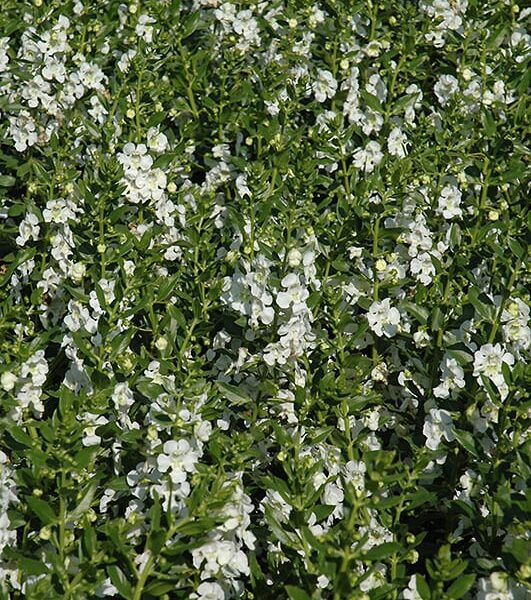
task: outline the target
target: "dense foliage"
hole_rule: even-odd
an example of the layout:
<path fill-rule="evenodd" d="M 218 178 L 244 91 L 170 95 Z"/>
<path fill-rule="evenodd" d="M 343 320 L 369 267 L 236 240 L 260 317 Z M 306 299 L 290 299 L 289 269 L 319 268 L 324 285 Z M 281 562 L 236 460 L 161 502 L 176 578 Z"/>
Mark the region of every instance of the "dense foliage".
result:
<path fill-rule="evenodd" d="M 2 0 L 0 20 L 0 597 L 14 599 L 143 599 L 524 600 L 530 597 L 530 404 L 526 389 L 526 361 L 531 343 L 527 281 L 528 105 L 529 11 L 510 0 L 262 0 L 135 0 L 126 5 L 113 0 Z"/>

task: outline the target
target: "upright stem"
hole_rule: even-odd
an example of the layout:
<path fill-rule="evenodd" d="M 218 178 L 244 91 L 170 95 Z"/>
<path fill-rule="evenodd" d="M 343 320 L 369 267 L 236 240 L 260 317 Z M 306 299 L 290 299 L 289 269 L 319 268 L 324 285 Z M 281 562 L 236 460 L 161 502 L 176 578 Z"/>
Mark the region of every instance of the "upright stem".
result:
<path fill-rule="evenodd" d="M 141 600 L 144 587 L 147 580 L 150 574 L 152 567 L 154 563 L 154 557 L 151 553 L 144 567 L 139 576 L 132 598 L 132 600 Z"/>

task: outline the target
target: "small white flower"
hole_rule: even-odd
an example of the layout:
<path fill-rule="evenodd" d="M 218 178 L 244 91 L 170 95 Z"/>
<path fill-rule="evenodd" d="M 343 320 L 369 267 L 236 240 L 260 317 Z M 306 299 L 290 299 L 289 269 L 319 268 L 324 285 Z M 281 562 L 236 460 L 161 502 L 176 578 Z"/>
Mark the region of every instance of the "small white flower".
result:
<path fill-rule="evenodd" d="M 402 158 L 406 156 L 408 152 L 406 147 L 407 141 L 407 137 L 405 133 L 403 133 L 400 127 L 394 127 L 391 131 L 389 135 L 387 143 L 390 154 L 397 157 Z"/>
<path fill-rule="evenodd" d="M 367 314 L 367 318 L 371 329 L 377 336 L 393 337 L 397 333 L 400 320 L 400 311 L 395 307 L 391 307 L 390 300 L 391 299 L 387 298 L 381 302 L 376 301 L 372 303 Z"/>
<path fill-rule="evenodd" d="M 134 401 L 133 393 L 126 382 L 121 382 L 116 384 L 111 398 L 114 404 L 116 409 L 120 412 L 127 412 L 129 408 L 133 405 Z"/>
<path fill-rule="evenodd" d="M 0 383 L 3 389 L 8 392 L 13 389 L 18 379 L 16 375 L 9 371 L 2 372 L 0 379 Z"/>
<path fill-rule="evenodd" d="M 282 280 L 281 285 L 287 289 L 277 294 L 276 301 L 280 308 L 287 309 L 291 306 L 294 313 L 300 312 L 302 310 L 307 306 L 305 302 L 309 296 L 309 292 L 305 287 L 301 286 L 299 277 L 292 273 L 285 276 Z"/>
<path fill-rule="evenodd" d="M 195 465 L 199 457 L 198 452 L 193 450 L 189 443 L 185 438 L 177 441 L 171 440 L 164 443 L 163 448 L 163 453 L 159 454 L 157 458 L 157 467 L 160 472 L 165 473 L 169 471 L 171 479 L 175 483 L 183 483 L 186 479 L 188 473 L 195 471 Z"/>
<path fill-rule="evenodd" d="M 450 413 L 446 410 L 434 409 L 430 409 L 425 421 L 423 429 L 423 433 L 426 438 L 426 446 L 432 450 L 437 450 L 443 437 L 449 442 L 455 440 L 454 427 Z"/>
<path fill-rule="evenodd" d="M 514 356 L 510 353 L 505 351 L 499 343 L 494 345 L 489 343 L 481 346 L 479 350 L 474 353 L 474 370 L 473 374 L 482 386 L 481 374 L 488 378 L 495 384 L 499 391 L 503 400 L 508 395 L 508 387 L 505 381 L 502 371 L 503 362 L 512 367 L 515 361 Z"/>
<path fill-rule="evenodd" d="M 434 92 L 439 102 L 443 107 L 449 102 L 450 98 L 454 96 L 458 90 L 459 86 L 458 81 L 453 75 L 441 75 L 434 88 Z"/>
<path fill-rule="evenodd" d="M 355 151 L 353 155 L 353 162 L 356 167 L 363 170 L 368 173 L 372 172 L 376 166 L 380 164 L 383 158 L 383 154 L 381 151 L 381 147 L 379 143 L 374 141 L 370 141 L 365 148 L 361 148 Z"/>
<path fill-rule="evenodd" d="M 459 189 L 454 185 L 448 184 L 442 190 L 438 200 L 438 204 L 437 213 L 441 214 L 446 219 L 451 219 L 454 217 L 462 217 L 462 211 L 460 206 L 462 195 Z"/>
<path fill-rule="evenodd" d="M 326 70 L 318 70 L 317 77 L 312 86 L 316 101 L 320 103 L 325 102 L 327 98 L 332 98 L 336 93 L 338 84 L 330 71 Z"/>

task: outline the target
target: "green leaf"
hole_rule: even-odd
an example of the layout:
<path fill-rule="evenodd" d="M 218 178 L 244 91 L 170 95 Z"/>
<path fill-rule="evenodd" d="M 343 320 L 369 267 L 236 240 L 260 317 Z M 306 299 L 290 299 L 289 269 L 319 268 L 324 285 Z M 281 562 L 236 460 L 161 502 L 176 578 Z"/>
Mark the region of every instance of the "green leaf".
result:
<path fill-rule="evenodd" d="M 509 238 L 508 244 L 511 251 L 518 259 L 522 259 L 523 258 L 525 254 L 525 250 L 523 246 L 515 239 L 511 238 Z"/>
<path fill-rule="evenodd" d="M 165 581 L 158 581 L 151 584 L 145 588 L 145 593 L 152 596 L 159 597 L 163 595 L 176 589 L 176 583 L 169 582 Z"/>
<path fill-rule="evenodd" d="M 67 514 L 66 519 L 67 522 L 73 522 L 78 520 L 85 512 L 89 510 L 92 504 L 97 487 L 97 483 L 94 479 L 88 484 L 86 485 L 81 494 L 81 498 L 76 508 Z"/>
<path fill-rule="evenodd" d="M 476 579 L 476 574 L 467 574 L 460 577 L 455 581 L 451 585 L 448 589 L 446 593 L 448 597 L 453 600 L 457 600 L 463 597 L 468 591 L 472 586 Z"/>
<path fill-rule="evenodd" d="M 311 600 L 311 598 L 304 590 L 299 587 L 291 585 L 285 585 L 285 589 L 289 596 L 290 600 Z"/>
<path fill-rule="evenodd" d="M 117 565 L 112 565 L 107 567 L 107 571 L 112 583 L 118 590 L 118 591 L 123 598 L 130 599 L 132 596 L 132 589 L 131 585 L 127 582 L 127 578 L 123 572 Z"/>
<path fill-rule="evenodd" d="M 45 574 L 49 573 L 49 569 L 43 561 L 29 558 L 23 557 L 18 560 L 19 567 L 22 573 L 27 576 L 36 576 Z"/>
<path fill-rule="evenodd" d="M 221 382 L 217 382 L 218 387 L 225 398 L 234 405 L 241 405 L 246 404 L 254 402 L 247 392 L 240 387 L 235 386 L 227 383 Z"/>
<path fill-rule="evenodd" d="M 476 447 L 474 436 L 468 431 L 460 430 L 456 429 L 454 432 L 456 438 L 458 442 L 463 448 L 476 457 L 480 457 L 478 451 Z"/>
<path fill-rule="evenodd" d="M 15 177 L 5 175 L 1 175 L 3 176 L 0 176 L 0 186 L 5 187 L 10 187 L 14 185 L 16 181 Z"/>
<path fill-rule="evenodd" d="M 370 561 L 377 561 L 385 559 L 394 554 L 400 553 L 404 551 L 404 547 L 400 544 L 396 542 L 387 542 L 372 548 L 364 554 L 364 559 Z"/>
<path fill-rule="evenodd" d="M 83 551 L 90 560 L 94 554 L 96 549 L 97 543 L 97 537 L 94 529 L 90 523 L 85 523 L 83 527 L 82 542 Z"/>
<path fill-rule="evenodd" d="M 30 259 L 34 257 L 36 250 L 35 248 L 29 248 L 17 254 L 16 256 L 9 265 L 3 276 L 0 280 L 0 287 L 4 286 L 10 280 L 11 276 L 16 269 L 21 265 Z"/>
<path fill-rule="evenodd" d="M 419 594 L 423 600 L 430 600 L 431 596 L 431 592 L 429 587 L 424 577 L 418 574 L 417 573 L 415 579 L 416 583 L 416 587 Z"/>
<path fill-rule="evenodd" d="M 56 516 L 53 510 L 48 503 L 44 500 L 37 497 L 33 496 L 31 497 L 27 497 L 26 501 L 28 505 L 41 521 L 45 526 L 56 521 Z"/>

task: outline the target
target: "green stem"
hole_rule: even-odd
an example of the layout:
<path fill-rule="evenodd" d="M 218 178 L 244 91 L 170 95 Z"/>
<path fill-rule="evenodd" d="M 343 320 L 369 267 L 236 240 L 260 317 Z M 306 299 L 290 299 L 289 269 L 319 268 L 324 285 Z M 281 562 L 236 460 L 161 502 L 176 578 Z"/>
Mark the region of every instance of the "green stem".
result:
<path fill-rule="evenodd" d="M 150 555 L 138 579 L 132 598 L 132 600 L 141 600 L 144 587 L 147 580 L 150 574 L 152 567 L 154 563 L 154 559 L 153 555 Z"/>
<path fill-rule="evenodd" d="M 520 266 L 520 262 L 518 261 L 512 273 L 508 283 L 505 289 L 505 293 L 502 299 L 493 324 L 488 340 L 488 343 L 492 343 L 494 341 L 499 325 L 502 313 L 505 307 L 505 305 L 510 295 L 516 279 Z"/>

